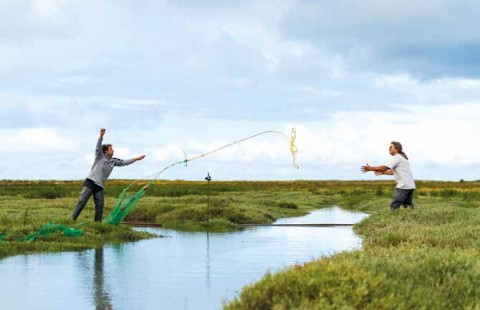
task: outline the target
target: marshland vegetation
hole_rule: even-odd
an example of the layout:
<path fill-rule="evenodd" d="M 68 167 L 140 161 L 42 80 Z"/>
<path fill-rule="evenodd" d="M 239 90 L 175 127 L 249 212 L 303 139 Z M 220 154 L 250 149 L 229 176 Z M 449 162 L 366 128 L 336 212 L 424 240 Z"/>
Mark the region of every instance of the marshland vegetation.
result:
<path fill-rule="evenodd" d="M 190 231 L 230 231 L 241 229 L 240 223 L 270 223 L 281 217 L 300 216 L 311 210 L 334 205 L 347 209 L 368 212 L 370 216 L 353 227 L 363 239 L 363 249 L 339 254 L 290 268 L 275 274 L 268 274 L 260 281 L 243 289 L 236 299 L 224 305 L 231 309 L 346 308 L 474 308 L 479 306 L 480 292 L 480 182 L 452 182 L 418 181 L 415 196 L 415 209 L 402 209 L 392 213 L 388 207 L 394 185 L 394 181 L 309 181 L 219 182 L 156 181 L 126 221 L 157 223 L 167 228 Z M 0 257 L 33 252 L 79 250 L 97 247 L 107 243 L 116 243 L 154 237 L 150 234 L 133 230 L 125 225 L 115 226 L 93 222 L 93 201 L 89 202 L 77 222 L 73 222 L 70 217 L 82 186 L 82 181 L 5 181 L 0 182 Z M 60 223 L 85 231 L 81 237 L 68 237 L 58 234 L 38 239 L 35 243 L 17 241 L 48 222 Z M 132 181 L 126 180 L 110 180 L 107 185 L 105 215 L 110 212 L 119 194 Z"/>

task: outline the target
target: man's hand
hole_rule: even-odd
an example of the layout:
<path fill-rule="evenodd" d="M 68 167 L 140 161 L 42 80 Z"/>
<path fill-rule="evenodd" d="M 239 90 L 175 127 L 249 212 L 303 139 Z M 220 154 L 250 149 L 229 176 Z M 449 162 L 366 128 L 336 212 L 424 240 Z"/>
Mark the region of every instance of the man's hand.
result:
<path fill-rule="evenodd" d="M 102 139 L 105 133 L 105 129 L 103 127 L 100 131 L 100 136 Z"/>
<path fill-rule="evenodd" d="M 371 168 L 368 163 L 364 166 L 361 166 L 361 171 L 364 173 L 372 170 L 371 169 Z"/>
<path fill-rule="evenodd" d="M 141 160 L 145 158 L 145 155 L 140 155 L 142 156 L 139 156 L 133 159 L 136 161 L 137 161 Z"/>

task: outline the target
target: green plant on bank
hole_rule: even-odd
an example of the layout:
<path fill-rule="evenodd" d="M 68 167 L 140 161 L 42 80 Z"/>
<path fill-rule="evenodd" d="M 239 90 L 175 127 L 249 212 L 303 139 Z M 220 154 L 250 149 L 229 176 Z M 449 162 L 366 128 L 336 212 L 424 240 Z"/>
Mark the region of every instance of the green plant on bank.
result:
<path fill-rule="evenodd" d="M 354 196 L 332 194 L 332 201 L 342 207 L 355 210 L 368 211 L 372 215 L 353 227 L 363 238 L 363 250 L 342 253 L 305 264 L 296 266 L 275 274 L 268 274 L 258 282 L 244 288 L 237 299 L 225 304 L 225 309 L 332 309 L 345 308 L 368 309 L 475 309 L 480 307 L 480 253 L 478 249 L 480 245 L 480 201 L 475 199 L 480 191 L 478 186 L 467 191 L 437 188 L 417 192 L 415 209 L 402 209 L 392 213 L 388 208 L 389 198 L 363 194 Z"/>

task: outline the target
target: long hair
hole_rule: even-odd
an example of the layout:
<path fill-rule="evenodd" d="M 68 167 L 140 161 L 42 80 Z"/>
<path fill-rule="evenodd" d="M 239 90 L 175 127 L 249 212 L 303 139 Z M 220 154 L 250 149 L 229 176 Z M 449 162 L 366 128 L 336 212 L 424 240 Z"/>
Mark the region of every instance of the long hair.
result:
<path fill-rule="evenodd" d="M 396 141 L 392 141 L 391 143 L 398 152 L 400 154 L 406 159 L 408 160 L 408 159 L 407 155 L 403 152 L 403 149 L 401 143 Z"/>

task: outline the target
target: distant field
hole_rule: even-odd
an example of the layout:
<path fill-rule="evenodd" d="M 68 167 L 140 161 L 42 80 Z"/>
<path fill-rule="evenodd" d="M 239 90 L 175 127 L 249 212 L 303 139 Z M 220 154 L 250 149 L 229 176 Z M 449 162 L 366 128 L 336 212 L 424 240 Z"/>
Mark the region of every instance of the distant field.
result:
<path fill-rule="evenodd" d="M 154 185 L 149 190 L 146 196 L 157 197 L 180 197 L 190 195 L 207 195 L 208 190 L 212 196 L 225 192 L 292 191 L 307 191 L 313 194 L 330 196 L 335 194 L 344 195 L 370 194 L 390 196 L 395 185 L 393 181 L 273 181 L 212 181 L 208 187 L 206 181 L 160 181 L 154 181 Z M 77 198 L 82 188 L 83 180 L 79 181 L 22 181 L 0 180 L 0 196 L 20 196 L 27 199 L 43 198 L 47 199 L 64 198 Z M 435 197 L 451 197 L 455 196 L 480 197 L 480 181 L 472 182 L 417 181 L 417 188 L 416 195 Z M 118 197 L 124 188 L 133 182 L 130 180 L 108 180 L 105 192 L 106 197 Z M 139 188 L 148 182 L 144 181 L 133 184 L 132 189 Z"/>

